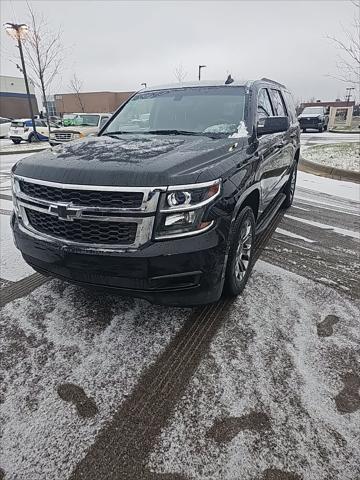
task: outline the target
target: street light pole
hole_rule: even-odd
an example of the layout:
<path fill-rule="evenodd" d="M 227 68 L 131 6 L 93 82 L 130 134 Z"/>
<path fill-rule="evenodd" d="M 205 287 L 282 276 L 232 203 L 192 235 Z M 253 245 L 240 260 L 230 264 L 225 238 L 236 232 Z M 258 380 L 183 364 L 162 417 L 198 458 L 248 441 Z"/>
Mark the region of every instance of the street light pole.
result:
<path fill-rule="evenodd" d="M 16 39 L 18 44 L 18 50 L 19 48 L 21 62 L 27 96 L 30 113 L 30 118 L 31 116 L 33 130 L 36 140 L 38 140 L 38 136 L 37 134 L 31 97 L 26 69 L 21 39 L 21 35 L 28 31 L 28 27 L 24 24 L 20 24 L 6 23 L 5 28 L 8 34 L 12 37 Z"/>
<path fill-rule="evenodd" d="M 206 68 L 206 65 L 199 65 L 198 68 L 198 78 L 200 82 L 201 79 L 201 70 L 202 68 Z"/>

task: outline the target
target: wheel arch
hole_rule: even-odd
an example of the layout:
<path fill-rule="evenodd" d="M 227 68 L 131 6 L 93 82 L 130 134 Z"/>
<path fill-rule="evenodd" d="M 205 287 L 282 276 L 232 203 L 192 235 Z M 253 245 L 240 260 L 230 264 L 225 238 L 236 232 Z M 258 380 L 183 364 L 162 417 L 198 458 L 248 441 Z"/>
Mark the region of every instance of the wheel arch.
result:
<path fill-rule="evenodd" d="M 235 221 L 239 213 L 244 207 L 249 206 L 252 208 L 256 222 L 258 216 L 260 204 L 260 185 L 256 184 L 249 189 L 244 192 L 240 197 L 238 201 L 234 210 L 233 221 Z"/>

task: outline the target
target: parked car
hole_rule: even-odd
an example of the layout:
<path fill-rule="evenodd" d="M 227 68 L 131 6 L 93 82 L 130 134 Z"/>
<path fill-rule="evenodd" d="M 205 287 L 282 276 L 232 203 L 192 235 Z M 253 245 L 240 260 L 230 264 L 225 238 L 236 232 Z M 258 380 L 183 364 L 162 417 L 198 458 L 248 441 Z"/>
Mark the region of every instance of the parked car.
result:
<path fill-rule="evenodd" d="M 12 120 L 11 125 L 9 131 L 9 138 L 14 142 L 12 143 L 18 144 L 22 141 L 35 142 L 39 140 L 42 141 L 48 141 L 48 127 L 46 121 L 41 119 L 35 119 L 35 125 L 38 136 L 37 140 L 33 130 L 32 119 L 19 119 L 17 120 Z"/>
<path fill-rule="evenodd" d="M 254 260 L 255 234 L 265 229 L 280 207 L 289 207 L 293 201 L 300 150 L 300 130 L 290 93 L 283 85 L 266 79 L 256 81 L 236 82 L 226 85 L 222 82 L 189 84 L 161 87 L 139 92 L 122 105 L 98 135 L 22 159 L 12 169 L 14 211 L 11 222 L 16 244 L 28 264 L 41 273 L 89 287 L 105 288 L 166 305 L 199 305 L 217 301 L 223 293 L 237 295 L 242 291 L 249 277 Z M 139 123 L 133 121 L 146 114 Z"/>
<path fill-rule="evenodd" d="M 301 130 L 305 133 L 307 129 L 315 129 L 321 132 L 327 129 L 329 118 L 328 111 L 326 107 L 320 106 L 315 106 L 313 107 L 305 107 L 301 114 L 298 117 L 299 122 Z"/>
<path fill-rule="evenodd" d="M 2 117 L 0 117 L 0 138 L 7 138 L 8 136 L 11 123 L 11 119 Z"/>
<path fill-rule="evenodd" d="M 110 114 L 100 113 L 90 113 L 92 114 L 78 113 L 63 119 L 63 127 L 55 130 L 50 134 L 50 144 L 54 146 L 60 144 L 88 136 L 89 135 L 98 133 L 100 129 L 104 126 L 111 116 Z"/>

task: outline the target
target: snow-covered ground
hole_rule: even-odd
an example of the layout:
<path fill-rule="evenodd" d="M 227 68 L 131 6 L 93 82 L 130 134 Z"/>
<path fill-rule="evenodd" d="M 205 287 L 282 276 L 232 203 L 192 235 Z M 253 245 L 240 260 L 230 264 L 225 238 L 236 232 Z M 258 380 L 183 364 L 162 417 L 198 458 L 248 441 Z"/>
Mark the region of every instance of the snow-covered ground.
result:
<path fill-rule="evenodd" d="M 359 172 L 360 170 L 360 143 L 355 142 L 351 143 L 345 143 L 333 144 L 317 145 L 303 148 L 302 153 L 305 159 L 319 164 L 347 170 Z"/>
<path fill-rule="evenodd" d="M 328 288 L 260 261 L 244 295 L 236 301 L 230 314 L 212 343 L 210 350 L 188 387 L 186 393 L 177 406 L 170 425 L 163 432 L 151 456 L 150 467 L 155 471 L 165 473 L 178 473 L 194 480 L 249 480 L 267 478 L 283 478 L 309 480 L 354 480 L 360 477 L 360 452 L 358 445 L 360 430 L 360 410 L 355 411 L 359 401 L 355 389 L 346 398 L 344 393 L 349 377 L 360 385 L 358 347 L 360 340 L 358 306 Z M 265 471 L 280 470 L 279 476 L 265 477 Z"/>
<path fill-rule="evenodd" d="M 325 193 L 325 194 L 359 202 L 360 200 L 360 185 L 355 183 L 335 180 L 306 173 L 299 171 L 298 173 L 297 186 L 302 187 L 317 192 Z M 296 195 L 301 195 L 301 192 L 296 192 Z"/>
<path fill-rule="evenodd" d="M 191 309 L 182 309 L 153 307 L 144 301 L 99 295 L 53 280 L 28 296 L 8 304 L 2 311 L 1 319 L 2 355 L 1 417 L 2 437 L 1 467 L 6 471 L 6 480 L 66 480 L 78 461 L 83 457 L 99 431 L 114 413 L 115 409 L 130 393 L 143 369 L 157 357 L 190 314 Z M 74 391 L 79 384 L 83 390 L 85 399 L 92 399 L 92 409 L 82 413 L 80 404 L 80 416 L 74 402 L 62 400 L 59 389 L 61 385 L 71 391 L 70 384 Z"/>
<path fill-rule="evenodd" d="M 327 144 L 355 142 L 360 142 L 360 132 L 351 134 L 326 132 L 318 133 L 320 132 L 313 132 L 301 133 L 300 141 L 302 145 L 307 146 L 305 145 Z"/>

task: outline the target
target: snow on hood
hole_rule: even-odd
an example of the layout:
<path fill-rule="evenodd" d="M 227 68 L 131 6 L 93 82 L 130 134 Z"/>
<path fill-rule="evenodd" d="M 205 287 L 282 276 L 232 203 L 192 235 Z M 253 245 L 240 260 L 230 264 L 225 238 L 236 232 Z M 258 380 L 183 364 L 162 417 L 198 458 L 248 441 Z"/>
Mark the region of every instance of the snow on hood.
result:
<path fill-rule="evenodd" d="M 126 139 L 120 138 L 103 137 L 91 137 L 87 140 L 70 142 L 53 148 L 53 152 L 56 153 L 59 159 L 63 158 L 76 157 L 80 159 L 103 161 L 109 161 L 126 162 L 130 160 L 134 162 L 158 156 L 169 152 L 182 144 L 183 140 L 176 139 L 152 138 L 141 136 L 126 137 Z"/>

